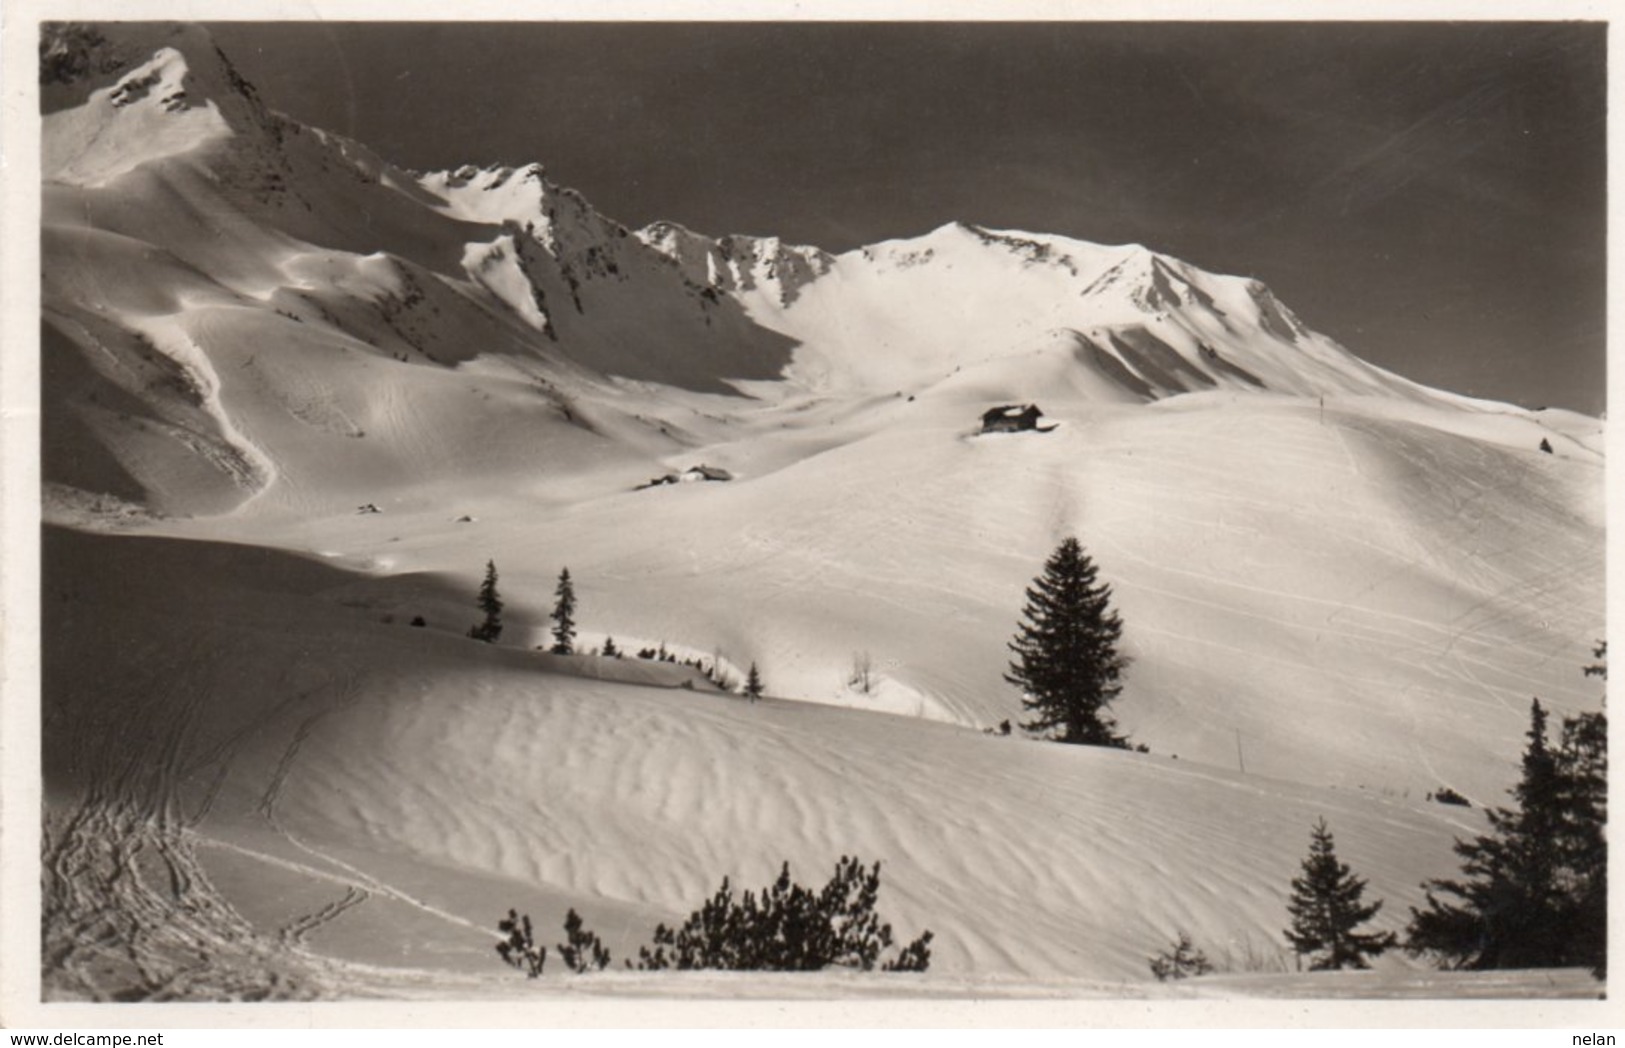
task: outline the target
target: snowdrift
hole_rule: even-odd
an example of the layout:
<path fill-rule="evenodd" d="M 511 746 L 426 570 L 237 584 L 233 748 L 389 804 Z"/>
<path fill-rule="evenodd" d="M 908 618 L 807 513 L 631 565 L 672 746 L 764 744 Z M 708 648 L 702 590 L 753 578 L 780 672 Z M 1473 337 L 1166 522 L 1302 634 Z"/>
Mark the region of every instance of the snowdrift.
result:
<path fill-rule="evenodd" d="M 766 883 L 786 858 L 805 880 L 822 879 L 842 853 L 883 861 L 882 913 L 902 932 L 929 927 L 937 934 L 932 973 L 1020 985 L 1051 979 L 1141 981 L 1147 957 L 1182 928 L 1231 964 L 1286 965 L 1276 940 L 1288 880 L 1316 816 L 1333 823 L 1341 851 L 1388 901 L 1390 924 L 1417 898 L 1419 879 L 1450 870 L 1449 835 L 1478 829 L 1475 812 L 1233 773 L 1185 760 L 1048 745 L 905 718 L 770 699 L 756 705 L 708 689 L 680 668 L 625 660 L 593 680 L 597 660 L 489 646 L 461 637 L 456 620 L 414 629 L 387 608 L 391 582 L 253 546 L 51 531 L 46 536 L 46 757 L 48 857 L 82 891 L 95 869 L 107 894 L 47 893 L 52 995 L 110 997 L 164 972 L 177 996 L 372 993 L 386 984 L 380 967 L 401 967 L 401 986 L 526 983 L 494 960 L 495 923 L 509 905 L 531 910 L 550 933 L 574 905 L 622 956 L 661 920 L 679 919 L 727 875 L 739 886 Z M 141 930 L 132 944 L 86 940 L 86 926 L 124 921 Z M 184 881 L 161 892 L 152 853 L 183 856 Z M 449 582 L 420 579 L 404 602 L 423 607 Z M 100 836 L 110 822 L 134 831 L 151 853 Z"/>

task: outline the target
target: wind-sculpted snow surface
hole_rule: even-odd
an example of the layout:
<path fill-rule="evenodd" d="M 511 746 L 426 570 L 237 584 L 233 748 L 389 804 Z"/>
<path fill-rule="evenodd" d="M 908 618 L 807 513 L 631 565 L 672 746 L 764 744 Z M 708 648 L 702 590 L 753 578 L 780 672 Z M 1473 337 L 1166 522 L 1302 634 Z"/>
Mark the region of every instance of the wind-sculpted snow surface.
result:
<path fill-rule="evenodd" d="M 1449 869 L 1449 834 L 1478 826 L 1471 812 L 1261 778 L 1165 757 L 1055 746 L 903 718 L 770 699 L 758 704 L 683 683 L 686 670 L 631 661 L 617 683 L 576 673 L 587 661 L 471 643 L 449 628 L 418 630 L 379 615 L 395 585 L 379 578 L 363 600 L 346 572 L 253 547 L 50 532 L 46 560 L 57 594 L 46 606 L 47 725 L 47 755 L 47 987 L 53 996 L 253 996 L 375 992 L 378 964 L 401 964 L 406 986 L 442 971 L 447 984 L 490 970 L 494 920 L 510 904 L 533 908 L 549 927 L 574 905 L 622 957 L 660 921 L 682 916 L 725 875 L 742 885 L 768 882 L 782 859 L 812 877 L 852 852 L 884 862 L 886 916 L 897 928 L 935 930 L 932 970 L 951 978 L 1139 980 L 1148 950 L 1183 927 L 1220 956 L 1253 953 L 1284 966 L 1274 932 L 1302 827 L 1321 814 L 1338 826 L 1340 845 L 1390 900 L 1414 900 L 1420 878 Z M 90 590 L 95 578 L 120 579 L 116 603 Z M 85 657 L 106 645 L 123 653 L 110 661 Z"/>
<path fill-rule="evenodd" d="M 524 991 L 496 961 L 494 922 L 514 906 L 551 930 L 573 906 L 619 956 L 692 910 L 719 883 L 763 885 L 786 859 L 805 883 L 823 879 L 841 854 L 884 863 L 885 914 L 900 932 L 935 931 L 930 974 L 904 983 L 927 993 L 1151 993 L 1146 959 L 1184 930 L 1229 975 L 1285 966 L 1285 896 L 1309 827 L 1322 816 L 1396 928 L 1424 879 L 1453 872 L 1451 847 L 1513 783 L 1531 694 L 1559 715 L 1599 706 L 1599 689 L 1579 672 L 1603 630 L 1602 422 L 1470 400 L 1408 383 L 1315 333 L 1256 280 L 1215 275 L 1150 250 L 961 224 L 836 255 L 766 237 L 706 236 L 667 222 L 631 232 L 533 165 L 419 174 L 273 112 L 198 30 L 107 29 L 142 54 L 45 122 L 43 407 L 48 520 L 45 572 L 45 983 L 52 997 L 470 996 Z M 1078 749 L 989 733 L 1022 709 L 1004 674 L 1024 588 L 1064 536 L 1077 535 L 1112 588 L 1131 665 L 1113 715 L 1147 754 Z M 736 674 L 757 664 L 769 698 L 746 704 L 681 664 L 543 655 L 554 580 L 566 565 L 577 585 L 579 648 L 664 649 Z M 500 570 L 505 630 L 495 646 L 467 639 L 486 562 Z M 701 982 L 683 993 L 897 992 L 829 982 Z M 979 433 L 990 407 L 1040 407 L 1045 432 Z M 612 994 L 659 992 L 624 972 L 596 984 Z M 655 484 L 702 464 L 729 483 Z M 1471 798 L 1473 810 L 1428 802 L 1442 786 Z"/>

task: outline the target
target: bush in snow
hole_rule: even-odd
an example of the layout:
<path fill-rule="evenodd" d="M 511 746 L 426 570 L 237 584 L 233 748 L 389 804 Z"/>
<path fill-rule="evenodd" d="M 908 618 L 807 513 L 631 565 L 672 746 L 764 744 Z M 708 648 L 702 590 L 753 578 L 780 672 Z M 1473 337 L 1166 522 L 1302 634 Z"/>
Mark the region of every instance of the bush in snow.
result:
<path fill-rule="evenodd" d="M 787 862 L 773 885 L 736 899 L 726 877 L 715 894 L 679 928 L 657 927 L 651 947 L 641 947 L 635 967 L 642 970 L 693 969 L 804 971 L 839 966 L 871 971 L 892 942 L 891 928 L 874 913 L 880 885 L 880 863 L 868 869 L 858 859 L 842 856 L 830 881 L 817 892 L 792 882 Z M 929 967 L 931 932 L 926 931 L 880 967 L 885 971 L 925 971 Z"/>
<path fill-rule="evenodd" d="M 1428 799 L 1442 804 L 1469 807 L 1473 806 L 1465 796 L 1447 786 L 1442 787 L 1428 795 Z"/>
<path fill-rule="evenodd" d="M 545 965 L 547 951 L 545 946 L 538 947 L 534 941 L 531 922 L 528 914 L 521 918 L 514 909 L 510 909 L 508 917 L 499 923 L 499 930 L 506 934 L 507 938 L 496 944 L 496 949 L 504 962 L 517 969 L 524 971 L 530 979 L 539 977 Z"/>
<path fill-rule="evenodd" d="M 1214 970 L 1204 953 L 1193 945 L 1188 934 L 1181 930 L 1171 952 L 1165 949 L 1149 960 L 1150 969 L 1159 982 L 1209 974 Z"/>
<path fill-rule="evenodd" d="M 928 969 L 930 961 L 930 943 L 934 934 L 927 929 L 915 940 L 904 946 L 896 957 L 883 963 L 880 970 L 888 972 L 923 972 Z"/>
<path fill-rule="evenodd" d="M 874 913 L 880 885 L 880 863 L 868 869 L 858 859 L 842 856 L 829 883 L 816 892 L 793 882 L 786 862 L 774 884 L 736 899 L 726 877 L 717 892 L 679 928 L 657 927 L 651 944 L 640 948 L 638 962 L 626 961 L 627 967 L 646 971 L 671 970 L 809 971 L 835 966 L 895 972 L 924 972 L 929 968 L 932 933 L 927 930 L 883 963 L 880 955 L 893 944 L 891 928 Z M 580 918 L 572 908 L 565 921 L 568 943 L 557 946 L 567 965 L 578 974 L 605 968 L 611 959 L 597 935 L 584 928 Z M 510 937 L 496 947 L 506 962 L 538 976 L 547 951 L 534 948 L 528 915 L 521 919 L 513 910 L 498 927 Z"/>
<path fill-rule="evenodd" d="M 852 666 L 847 683 L 861 693 L 867 695 L 872 694 L 873 688 L 873 662 L 871 654 L 867 651 L 854 652 L 852 659 Z"/>
<path fill-rule="evenodd" d="M 610 962 L 610 955 L 597 935 L 585 929 L 581 918 L 572 907 L 568 912 L 564 925 L 567 937 L 567 943 L 556 945 L 565 964 L 578 975 L 594 970 L 603 970 Z"/>

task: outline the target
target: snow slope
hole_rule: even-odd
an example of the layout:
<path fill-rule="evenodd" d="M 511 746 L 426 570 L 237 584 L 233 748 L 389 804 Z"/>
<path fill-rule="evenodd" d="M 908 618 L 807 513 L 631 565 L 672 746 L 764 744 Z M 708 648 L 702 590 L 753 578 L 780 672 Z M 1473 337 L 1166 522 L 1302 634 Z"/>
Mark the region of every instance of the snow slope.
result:
<path fill-rule="evenodd" d="M 883 912 L 903 936 L 935 931 L 933 970 L 949 978 L 1142 980 L 1147 955 L 1186 929 L 1219 960 L 1285 965 L 1277 937 L 1285 885 L 1315 817 L 1329 818 L 1341 848 L 1397 913 L 1418 899 L 1417 878 L 1450 870 L 1449 835 L 1479 828 L 1476 812 L 1230 772 L 1194 761 L 1053 746 L 904 718 L 773 699 L 754 705 L 690 682 L 680 668 L 540 654 L 472 643 L 434 612 L 425 631 L 384 610 L 448 595 L 445 579 L 371 578 L 264 548 L 51 530 L 45 539 L 54 592 L 46 607 L 46 726 L 46 748 L 48 861 L 66 873 L 47 897 L 48 953 L 61 956 L 47 983 L 59 994 L 106 995 L 139 983 L 126 966 L 175 973 L 177 996 L 270 992 L 343 993 L 373 985 L 378 965 L 501 981 L 490 954 L 495 921 L 509 904 L 530 909 L 550 928 L 574 905 L 622 956 L 660 921 L 680 918 L 726 875 L 742 886 L 767 882 L 782 859 L 811 881 L 848 853 L 884 862 Z M 106 900 L 83 898 L 89 868 L 120 901 L 136 893 L 172 931 L 95 945 L 83 933 Z M 235 916 L 229 933 L 199 917 L 196 899 L 164 899 L 142 842 L 186 873 L 209 907 Z M 110 646 L 125 650 L 117 666 L 81 656 Z M 263 966 L 257 987 L 231 983 L 250 962 Z M 141 830 L 111 839 L 108 822 Z M 211 975 L 188 970 L 201 955 Z"/>
<path fill-rule="evenodd" d="M 758 885 L 787 858 L 804 881 L 821 880 L 843 852 L 885 862 L 883 910 L 902 936 L 937 931 L 930 993 L 993 986 L 1019 993 L 1147 993 L 1145 959 L 1183 928 L 1232 969 L 1283 964 L 1284 892 L 1320 815 L 1398 926 L 1424 878 L 1450 872 L 1452 836 L 1479 830 L 1481 814 L 1423 800 L 1442 785 L 1493 805 L 1514 780 L 1531 695 L 1561 714 L 1597 707 L 1600 690 L 1580 672 L 1603 628 L 1602 422 L 1459 398 L 1372 367 L 1308 327 L 1256 280 L 1215 275 L 1150 250 L 961 224 L 835 256 L 768 237 L 709 237 L 669 223 L 629 231 L 531 165 L 416 174 L 270 110 L 199 30 L 140 27 L 141 61 L 45 123 L 43 386 L 46 546 L 47 990 L 56 997 L 437 995 L 506 992 L 489 945 L 508 905 L 530 907 L 548 929 L 573 905 L 623 954 L 659 921 L 683 917 L 723 876 Z M 1074 750 L 982 732 L 1022 712 L 1002 674 L 1024 587 L 1065 535 L 1077 534 L 1114 590 L 1133 664 L 1116 713 L 1149 755 Z M 751 707 L 678 667 L 540 655 L 556 575 L 566 564 L 577 581 L 582 639 L 762 666 L 773 700 Z M 466 639 L 485 561 L 498 565 L 509 626 L 494 649 Z M 1038 402 L 1054 432 L 976 435 L 988 407 Z M 728 470 L 732 482 L 641 487 L 701 463 Z M 867 655 L 875 686 L 855 688 L 852 666 Z M 649 992 L 628 976 L 604 992 Z"/>

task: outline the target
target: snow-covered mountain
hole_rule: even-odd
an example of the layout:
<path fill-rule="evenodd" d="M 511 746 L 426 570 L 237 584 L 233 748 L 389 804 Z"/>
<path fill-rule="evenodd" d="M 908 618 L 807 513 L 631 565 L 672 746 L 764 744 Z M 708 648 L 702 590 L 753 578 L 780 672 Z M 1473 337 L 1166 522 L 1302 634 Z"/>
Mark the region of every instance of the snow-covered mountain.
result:
<path fill-rule="evenodd" d="M 1579 672 L 1603 627 L 1602 423 L 1567 411 L 1530 412 L 1429 389 L 1371 365 L 1312 329 L 1256 279 L 1212 274 L 1156 251 L 961 223 L 835 255 L 768 236 L 704 235 L 668 222 L 628 230 L 533 164 L 416 173 L 272 110 L 199 29 L 134 25 L 104 30 L 126 62 L 44 119 L 43 447 L 47 512 L 44 718 L 48 858 L 46 986 L 54 995 L 96 996 L 134 987 L 190 950 L 217 963 L 181 995 L 519 992 L 490 957 L 495 921 L 510 904 L 581 912 L 618 930 L 617 952 L 694 906 L 724 875 L 757 884 L 788 858 L 811 879 L 851 852 L 885 862 L 895 924 L 938 931 L 934 972 L 955 986 L 1123 990 L 1179 928 L 1244 966 L 1283 963 L 1286 884 L 1320 814 L 1400 926 L 1423 878 L 1452 871 L 1451 838 L 1480 828 L 1480 813 L 1423 799 L 1445 785 L 1485 805 L 1513 782 L 1531 695 L 1561 713 L 1597 707 L 1597 687 Z M 1148 755 L 1086 751 L 982 733 L 1022 711 L 1002 673 L 1024 586 L 1064 535 L 1078 535 L 1114 589 L 1133 663 L 1117 714 Z M 741 705 L 679 666 L 541 655 L 555 576 L 567 564 L 578 584 L 582 638 L 762 667 L 773 701 Z M 494 649 L 466 639 L 485 561 L 498 566 L 510 624 Z M 1038 403 L 1054 432 L 978 435 L 982 412 L 1007 403 Z M 123 956 L 71 944 L 105 910 L 139 943 Z M 141 850 L 185 871 L 195 899 L 159 901 Z M 702 463 L 727 471 L 726 483 L 644 485 Z"/>

